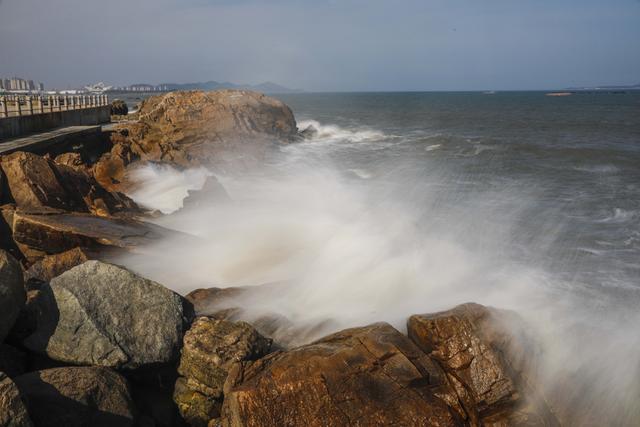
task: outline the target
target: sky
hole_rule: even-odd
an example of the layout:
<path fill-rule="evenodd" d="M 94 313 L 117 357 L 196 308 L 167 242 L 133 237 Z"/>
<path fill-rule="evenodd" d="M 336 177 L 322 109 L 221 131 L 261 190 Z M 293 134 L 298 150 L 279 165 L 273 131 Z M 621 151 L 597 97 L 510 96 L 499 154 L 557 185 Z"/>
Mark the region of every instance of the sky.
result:
<path fill-rule="evenodd" d="M 289 87 L 313 91 L 495 90 L 548 89 L 576 86 L 640 83 L 640 0 L 247 0 L 0 0 L 0 77 L 19 76 L 44 82 L 47 88 L 66 89 L 100 81 L 115 85 L 168 82 L 227 81 L 251 85 L 269 80 Z"/>

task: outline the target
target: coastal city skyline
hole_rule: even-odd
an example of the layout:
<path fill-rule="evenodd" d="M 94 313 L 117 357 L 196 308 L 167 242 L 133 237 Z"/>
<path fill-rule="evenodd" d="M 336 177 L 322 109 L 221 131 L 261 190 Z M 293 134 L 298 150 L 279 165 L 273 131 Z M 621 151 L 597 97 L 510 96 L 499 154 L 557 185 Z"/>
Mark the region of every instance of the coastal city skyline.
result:
<path fill-rule="evenodd" d="M 244 0 L 237 2 L 205 0 L 142 0 L 134 3 L 115 0 L 106 8 L 94 1 L 64 0 L 53 3 L 40 0 L 6 0 L 0 3 L 0 54 L 0 75 L 33 75 L 51 87 L 67 89 L 102 81 L 117 87 L 138 83 L 229 81 L 240 84 L 270 82 L 307 91 L 353 91 L 522 90 L 609 85 L 632 85 L 640 83 L 640 25 L 640 1 L 624 0 L 613 3 L 599 0 L 551 2 L 540 7 L 538 1 L 526 0 L 517 3 L 501 0 L 479 3 L 468 0 L 445 1 L 363 2 L 359 0 L 310 2 Z M 24 22 L 39 22 L 25 33 Z M 108 24 L 109 32 L 95 29 Z"/>

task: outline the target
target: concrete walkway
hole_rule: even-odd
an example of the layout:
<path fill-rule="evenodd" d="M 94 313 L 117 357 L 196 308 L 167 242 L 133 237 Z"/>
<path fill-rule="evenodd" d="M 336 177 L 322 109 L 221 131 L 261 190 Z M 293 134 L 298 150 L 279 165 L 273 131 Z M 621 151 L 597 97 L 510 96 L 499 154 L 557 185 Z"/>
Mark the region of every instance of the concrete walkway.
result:
<path fill-rule="evenodd" d="M 65 142 L 71 138 L 82 137 L 99 134 L 102 126 L 98 125 L 94 126 L 73 126 L 61 128 L 24 137 L 6 140 L 0 140 L 0 155 L 9 154 L 16 151 L 20 151 L 37 152 L 42 151 L 51 146 Z"/>

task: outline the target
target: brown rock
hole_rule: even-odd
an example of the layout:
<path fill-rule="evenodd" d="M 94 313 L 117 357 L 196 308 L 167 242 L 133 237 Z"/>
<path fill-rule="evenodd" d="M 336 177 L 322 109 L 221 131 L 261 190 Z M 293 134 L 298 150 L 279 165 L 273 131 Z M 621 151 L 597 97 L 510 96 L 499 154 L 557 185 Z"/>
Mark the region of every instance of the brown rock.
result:
<path fill-rule="evenodd" d="M 126 187 L 126 167 L 137 160 L 168 163 L 182 167 L 232 162 L 253 162 L 263 156 L 264 152 L 271 143 L 295 141 L 297 134 L 296 122 L 290 109 L 280 101 L 255 92 L 234 90 L 223 90 L 214 92 L 190 91 L 173 92 L 143 100 L 138 112 L 139 121 L 121 125 L 111 138 L 115 146 L 97 162 L 94 168 L 95 177 L 106 189 L 123 191 Z"/>
<path fill-rule="evenodd" d="M 0 371 L 0 427 L 30 427 L 33 425 L 19 391 L 15 383 L 4 373 Z"/>
<path fill-rule="evenodd" d="M 52 162 L 35 154 L 23 152 L 17 152 L 0 158 L 0 165 L 6 177 L 10 194 L 18 207 L 42 209 L 47 207 L 72 210 L 76 210 L 81 208 L 74 199 L 69 197 L 65 189 L 59 182 Z"/>
<path fill-rule="evenodd" d="M 462 426 L 464 413 L 442 370 L 403 335 L 389 325 L 382 323 L 360 328 L 349 329 L 326 337 L 313 343 L 285 352 L 273 353 L 256 362 L 236 364 L 225 385 L 222 426 L 245 426 L 303 425 L 310 426 L 346 425 L 374 426 L 378 425 L 437 426 Z"/>
<path fill-rule="evenodd" d="M 223 387 L 230 369 L 235 362 L 255 360 L 270 352 L 271 340 L 264 338 L 250 325 L 244 322 L 232 322 L 201 317 L 196 319 L 185 336 L 178 372 L 183 377 L 178 379 L 174 393 L 174 399 L 184 419 L 192 426 L 206 426 L 211 419 L 219 417 L 223 393 Z"/>
<path fill-rule="evenodd" d="M 64 153 L 55 157 L 54 162 L 60 165 L 64 165 L 78 169 L 83 169 L 86 167 L 84 162 L 80 153 L 74 152 L 67 152 L 69 153 Z"/>
<path fill-rule="evenodd" d="M 522 320 L 514 313 L 485 307 L 477 304 L 464 304 L 446 312 L 411 316 L 408 322 L 408 334 L 412 341 L 443 367 L 466 409 L 473 425 L 498 426 L 554 426 L 559 424 L 537 391 L 533 389 L 527 376 L 532 369 L 531 363 L 535 358 L 536 349 L 527 338 Z"/>
<path fill-rule="evenodd" d="M 118 99 L 116 99 L 112 101 L 111 106 L 111 115 L 121 116 L 122 115 L 127 115 L 128 113 L 128 107 L 125 101 Z"/>
<path fill-rule="evenodd" d="M 195 314 L 199 316 L 211 316 L 223 309 L 235 308 L 233 300 L 248 290 L 248 288 L 235 287 L 227 288 L 221 288 L 214 287 L 210 288 L 203 288 L 192 291 L 184 297 L 193 304 Z"/>
<path fill-rule="evenodd" d="M 48 282 L 66 271 L 87 261 L 94 258 L 86 249 L 79 248 L 75 248 L 68 251 L 52 255 L 47 256 L 34 264 L 25 272 L 25 281 L 32 280 L 36 280 L 44 282 Z"/>
<path fill-rule="evenodd" d="M 32 372 L 18 377 L 14 380 L 22 395 L 35 425 L 41 427 L 129 426 L 133 426 L 135 410 L 127 382 L 122 376 L 106 368 L 88 367 L 64 367 Z"/>
<path fill-rule="evenodd" d="M 116 218 L 105 218 L 79 213 L 53 213 L 41 214 L 16 211 L 13 215 L 13 238 L 17 243 L 34 251 L 39 251 L 43 254 L 53 254 L 63 252 L 78 247 L 84 247 L 101 249 L 107 247 L 130 249 L 156 241 L 160 238 L 174 233 L 159 226 L 130 219 Z"/>

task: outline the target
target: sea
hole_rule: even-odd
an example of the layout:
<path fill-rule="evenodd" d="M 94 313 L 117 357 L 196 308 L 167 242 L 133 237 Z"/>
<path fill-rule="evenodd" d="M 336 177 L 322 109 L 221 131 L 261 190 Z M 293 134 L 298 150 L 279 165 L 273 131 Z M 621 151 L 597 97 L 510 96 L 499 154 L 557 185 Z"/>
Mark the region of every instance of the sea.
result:
<path fill-rule="evenodd" d="M 167 245 L 147 259 L 124 262 L 183 293 L 200 286 L 251 286 L 267 283 L 287 283 L 276 292 L 241 302 L 248 318 L 274 313 L 296 325 L 309 325 L 302 341 L 344 328 L 385 320 L 403 331 L 408 315 L 443 310 L 471 301 L 519 312 L 540 344 L 540 378 L 559 407 L 571 407 L 572 425 L 640 425 L 640 180 L 640 91 L 610 93 L 597 91 L 550 97 L 544 92 L 297 93 L 273 95 L 291 107 L 300 130 L 309 128 L 309 139 L 275 148 L 257 169 L 235 173 L 213 170 L 171 171 L 164 168 L 147 171 L 145 188 L 133 198 L 169 213 L 179 208 L 187 190 L 199 188 L 208 174 L 216 175 L 236 203 L 231 207 L 180 213 L 159 220 L 160 224 L 199 236 L 207 243 L 197 246 Z"/>

